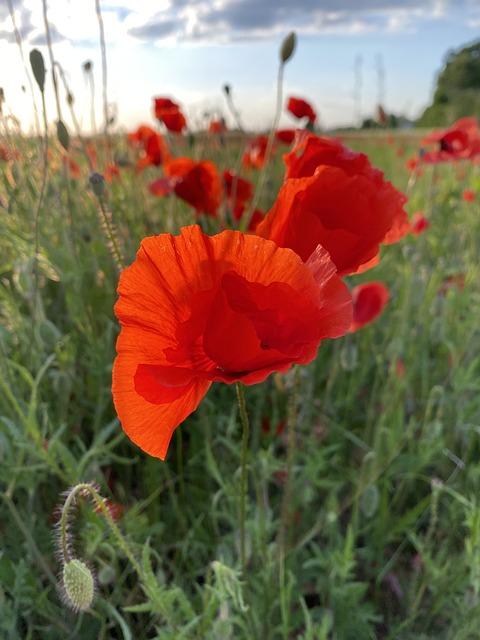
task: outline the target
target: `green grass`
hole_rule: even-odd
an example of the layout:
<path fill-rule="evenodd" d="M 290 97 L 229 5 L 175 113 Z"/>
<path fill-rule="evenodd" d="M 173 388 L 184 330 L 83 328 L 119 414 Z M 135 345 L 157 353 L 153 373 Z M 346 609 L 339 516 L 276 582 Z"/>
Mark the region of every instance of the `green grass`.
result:
<path fill-rule="evenodd" d="M 478 166 L 428 168 L 409 190 L 409 211 L 423 210 L 432 223 L 426 233 L 383 248 L 380 265 L 348 280 L 351 285 L 378 278 L 390 288 L 391 301 L 378 321 L 356 333 L 322 344 L 316 361 L 299 370 L 296 388 L 293 372 L 245 389 L 251 426 L 246 523 L 247 580 L 242 580 L 240 557 L 240 462 L 242 430 L 233 386 L 214 384 L 196 412 L 176 431 L 166 461 L 150 458 L 127 440 L 114 413 L 110 388 L 118 324 L 113 314 L 119 273 L 99 217 L 97 200 L 88 185 L 88 168 L 78 152 L 83 175 L 75 180 L 67 173 L 52 139 L 44 199 L 40 202 L 43 166 L 41 144 L 21 137 L 6 141 L 18 150 L 18 159 L 0 164 L 0 360 L 0 637 L 5 639 L 88 640 L 113 638 L 306 640 L 409 639 L 472 640 L 477 637 L 480 608 L 480 399 L 480 365 L 479 204 L 462 202 L 462 190 L 472 188 L 480 195 Z M 56 585 L 61 566 L 58 557 L 57 508 L 65 491 L 79 482 L 96 482 L 102 495 L 123 508 L 118 525 L 142 568 L 143 584 L 105 518 L 83 499 L 71 513 L 69 526 L 75 552 L 96 573 L 97 595 L 89 612 L 77 614 L 64 607 Z M 108 187 L 106 199 L 127 264 L 132 261 L 142 237 L 167 231 L 174 233 L 194 220 L 190 209 L 175 198 L 162 199 L 151 196 L 146 185 L 159 174 L 155 168 L 137 175 L 133 168 L 123 168 L 120 179 Z M 403 163 L 416 147 L 415 139 L 396 135 L 389 145 L 383 132 L 343 141 L 366 152 L 399 189 L 406 190 L 409 177 Z M 296 414 L 291 500 L 285 513 L 287 553 L 279 548 L 287 449 L 287 433 L 274 434 L 293 402 Z M 175 153 L 212 158 L 222 169 L 236 164 L 239 141 L 212 148 L 198 140 L 175 149 Z M 280 187 L 283 171 L 279 154 L 270 172 L 261 206 L 268 208 Z M 463 273 L 464 288 L 444 282 Z M 114 141 L 118 154 L 127 153 L 124 139 Z M 100 171 L 106 153 L 97 139 Z M 34 230 L 38 204 L 38 256 Z M 261 429 L 265 418 L 271 422 L 270 434 Z"/>

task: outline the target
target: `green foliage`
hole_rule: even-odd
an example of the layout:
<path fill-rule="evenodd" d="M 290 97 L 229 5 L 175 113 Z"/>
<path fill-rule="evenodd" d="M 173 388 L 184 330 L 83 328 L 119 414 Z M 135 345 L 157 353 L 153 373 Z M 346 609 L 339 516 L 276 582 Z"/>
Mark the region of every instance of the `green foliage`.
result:
<path fill-rule="evenodd" d="M 272 376 L 263 384 L 245 389 L 251 425 L 246 522 L 247 573 L 242 575 L 239 538 L 241 427 L 233 387 L 214 384 L 196 412 L 176 431 L 166 462 L 147 457 L 124 437 L 112 405 L 110 385 L 118 326 L 113 314 L 119 273 L 98 216 L 98 200 L 87 186 L 89 169 L 80 155 L 81 178 L 75 180 L 53 151 L 45 197 L 39 216 L 39 253 L 34 253 L 34 214 L 41 182 L 42 153 L 35 141 L 19 137 L 14 141 L 21 158 L 0 166 L 2 256 L 0 267 L 0 637 L 9 639 L 120 638 L 194 639 L 337 640 L 363 639 L 468 640 L 477 633 L 480 596 L 479 438 L 480 428 L 480 293 L 478 277 L 479 214 L 475 204 L 462 202 L 461 190 L 480 187 L 473 168 L 465 165 L 463 178 L 446 166 L 427 171 L 409 190 L 411 213 L 421 208 L 432 223 L 429 231 L 383 249 L 379 267 L 351 279 L 351 284 L 378 278 L 388 284 L 392 298 L 381 318 L 359 332 L 322 345 L 316 361 L 299 370 L 291 500 L 287 507 L 288 551 L 282 554 L 278 540 L 285 480 L 287 439 L 279 426 L 286 416 L 294 387 L 292 373 Z M 90 609 L 78 615 L 64 608 L 56 584 L 61 568 L 52 536 L 63 491 L 79 482 L 98 482 L 102 495 L 118 508 L 118 525 L 141 569 L 141 579 L 102 514 L 81 499 L 69 518 L 73 553 L 96 573 L 96 596 Z M 106 186 L 103 199 L 115 222 L 119 244 L 130 264 L 144 235 L 177 230 L 195 219 L 187 206 L 174 199 L 155 199 L 146 188 L 156 169 L 140 174 L 125 167 L 119 180 Z M 409 178 L 397 151 L 407 154 L 418 146 L 415 136 L 397 133 L 388 145 L 385 132 L 375 131 L 344 141 L 366 152 L 402 190 Z M 233 166 L 240 153 L 238 140 L 227 140 L 221 151 L 214 145 L 197 150 L 224 167 Z M 269 207 L 284 177 L 280 158 L 275 159 L 262 206 Z M 107 154 L 99 140 L 94 140 L 100 166 Z M 118 155 L 129 154 L 121 138 L 114 143 Z M 176 154 L 191 153 L 184 141 L 177 141 Z M 200 220 L 213 234 L 216 220 Z"/>
<path fill-rule="evenodd" d="M 426 110 L 417 121 L 417 126 L 425 127 L 440 126 L 447 126 L 459 118 L 470 116 L 480 117 L 480 40 L 459 50 L 449 52 L 446 57 L 444 67 L 438 76 L 432 104 Z"/>

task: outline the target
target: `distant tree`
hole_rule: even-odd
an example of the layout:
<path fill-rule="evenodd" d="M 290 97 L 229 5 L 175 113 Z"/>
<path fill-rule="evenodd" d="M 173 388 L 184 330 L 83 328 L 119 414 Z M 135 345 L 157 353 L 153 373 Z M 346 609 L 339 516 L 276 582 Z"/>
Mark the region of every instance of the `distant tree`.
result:
<path fill-rule="evenodd" d="M 416 122 L 417 126 L 427 127 L 432 126 L 447 126 L 461 117 L 470 116 L 480 117 L 480 39 L 474 43 L 459 50 L 451 51 L 446 56 L 443 70 L 439 73 L 433 98 L 433 102 Z"/>

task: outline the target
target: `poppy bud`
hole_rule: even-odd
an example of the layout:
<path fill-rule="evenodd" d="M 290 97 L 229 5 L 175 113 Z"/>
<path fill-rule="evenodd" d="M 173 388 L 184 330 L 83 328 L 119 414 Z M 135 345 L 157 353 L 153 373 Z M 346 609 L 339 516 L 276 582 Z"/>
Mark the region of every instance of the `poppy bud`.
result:
<path fill-rule="evenodd" d="M 70 139 L 68 131 L 65 125 L 61 119 L 57 123 L 57 137 L 60 143 L 65 150 L 68 151 L 70 143 Z"/>
<path fill-rule="evenodd" d="M 226 95 L 229 96 L 230 94 L 231 89 L 229 84 L 225 84 L 223 87 L 223 89 Z"/>
<path fill-rule="evenodd" d="M 100 198 L 103 195 L 105 187 L 105 179 L 101 174 L 97 173 L 93 173 L 89 178 L 89 182 L 96 196 Z"/>
<path fill-rule="evenodd" d="M 45 78 L 45 68 L 43 56 L 39 50 L 33 49 L 30 53 L 30 62 L 35 79 L 42 93 L 44 92 Z"/>
<path fill-rule="evenodd" d="M 77 559 L 69 560 L 64 566 L 62 579 L 63 577 L 64 596 L 66 604 L 75 610 L 85 611 L 89 608 L 93 600 L 94 594 L 94 581 L 92 573 L 85 563 Z"/>
<path fill-rule="evenodd" d="M 294 32 L 290 32 L 283 41 L 281 47 L 280 54 L 281 62 L 284 63 L 290 59 L 293 54 L 296 44 L 296 36 Z"/>

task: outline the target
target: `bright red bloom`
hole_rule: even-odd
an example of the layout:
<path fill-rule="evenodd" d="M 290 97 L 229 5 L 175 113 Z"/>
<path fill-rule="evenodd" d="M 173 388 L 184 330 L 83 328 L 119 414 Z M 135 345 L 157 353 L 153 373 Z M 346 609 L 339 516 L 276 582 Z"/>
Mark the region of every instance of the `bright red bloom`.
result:
<path fill-rule="evenodd" d="M 161 135 L 146 125 L 142 125 L 134 132 L 127 135 L 129 141 L 136 144 L 141 147 L 141 154 L 136 166 L 138 172 L 149 166 L 159 166 L 169 158 L 169 151 Z"/>
<path fill-rule="evenodd" d="M 341 276 L 360 272 L 376 263 L 380 245 L 396 242 L 410 230 L 407 215 L 403 208 L 407 200 L 406 196 L 392 186 L 390 182 L 384 180 L 382 171 L 372 167 L 366 155 L 352 151 L 334 140 L 308 135 L 293 151 L 283 156 L 287 167 L 286 180 L 273 206 L 256 230 L 257 235 L 273 240 L 280 246 L 292 248 L 305 262 L 318 243 L 327 249 Z"/>
<path fill-rule="evenodd" d="M 264 166 L 266 158 L 265 158 L 268 142 L 268 138 L 264 135 L 259 135 L 248 143 L 242 159 L 242 163 L 245 168 L 261 168 Z"/>
<path fill-rule="evenodd" d="M 164 171 L 167 177 L 158 179 L 149 185 L 150 191 L 155 195 L 163 196 L 174 191 L 176 195 L 195 208 L 197 214 L 204 213 L 208 215 L 215 216 L 222 199 L 222 183 L 214 163 L 207 160 L 194 161 L 192 158 L 181 157 L 172 160 L 164 164 Z"/>
<path fill-rule="evenodd" d="M 280 142 L 289 145 L 291 145 L 295 139 L 296 131 L 295 129 L 280 129 L 275 132 L 275 138 Z"/>
<path fill-rule="evenodd" d="M 422 163 L 433 164 L 455 160 L 471 159 L 480 154 L 480 134 L 478 122 L 474 117 L 466 117 L 457 121 L 448 129 L 434 132 L 422 140 L 422 146 L 429 145 L 437 145 L 437 149 L 422 152 L 420 158 Z"/>
<path fill-rule="evenodd" d="M 158 97 L 160 98 L 154 98 L 154 112 L 157 119 L 163 122 L 168 130 L 179 134 L 186 126 L 186 120 L 180 109 L 180 106 L 169 98 Z"/>
<path fill-rule="evenodd" d="M 429 228 L 430 224 L 429 220 L 425 217 L 421 211 L 417 211 L 413 216 L 411 222 L 411 233 L 414 235 L 419 235 Z"/>
<path fill-rule="evenodd" d="M 335 274 L 335 267 L 320 246 L 306 265 L 291 250 L 279 248 L 272 242 L 235 231 L 226 231 L 212 237 L 203 234 L 197 224 L 182 229 L 180 237 L 164 234 L 143 240 L 135 262 L 121 274 L 115 311 L 122 325 L 113 372 L 113 397 L 121 423 L 128 436 L 147 453 L 164 459 L 174 429 L 195 409 L 214 380 L 232 384 L 238 380 L 248 385 L 264 381 L 272 371 L 286 372 L 294 363 L 304 364 L 313 360 L 322 339 L 342 336 L 351 324 L 351 297 L 345 285 Z"/>
<path fill-rule="evenodd" d="M 463 191 L 462 195 L 462 199 L 466 202 L 471 202 L 475 201 L 475 193 L 472 189 L 468 189 Z"/>
<path fill-rule="evenodd" d="M 310 104 L 306 101 L 302 99 L 294 97 L 290 97 L 287 102 L 286 109 L 296 117 L 300 119 L 301 118 L 308 117 L 309 123 L 314 124 L 316 120 L 316 114 L 314 110 Z"/>
<path fill-rule="evenodd" d="M 383 309 L 389 300 L 389 292 L 387 287 L 383 283 L 376 281 L 364 283 L 357 286 L 352 289 L 353 308 L 353 319 L 350 327 L 349 332 L 354 332 L 369 324 L 381 315 Z"/>

